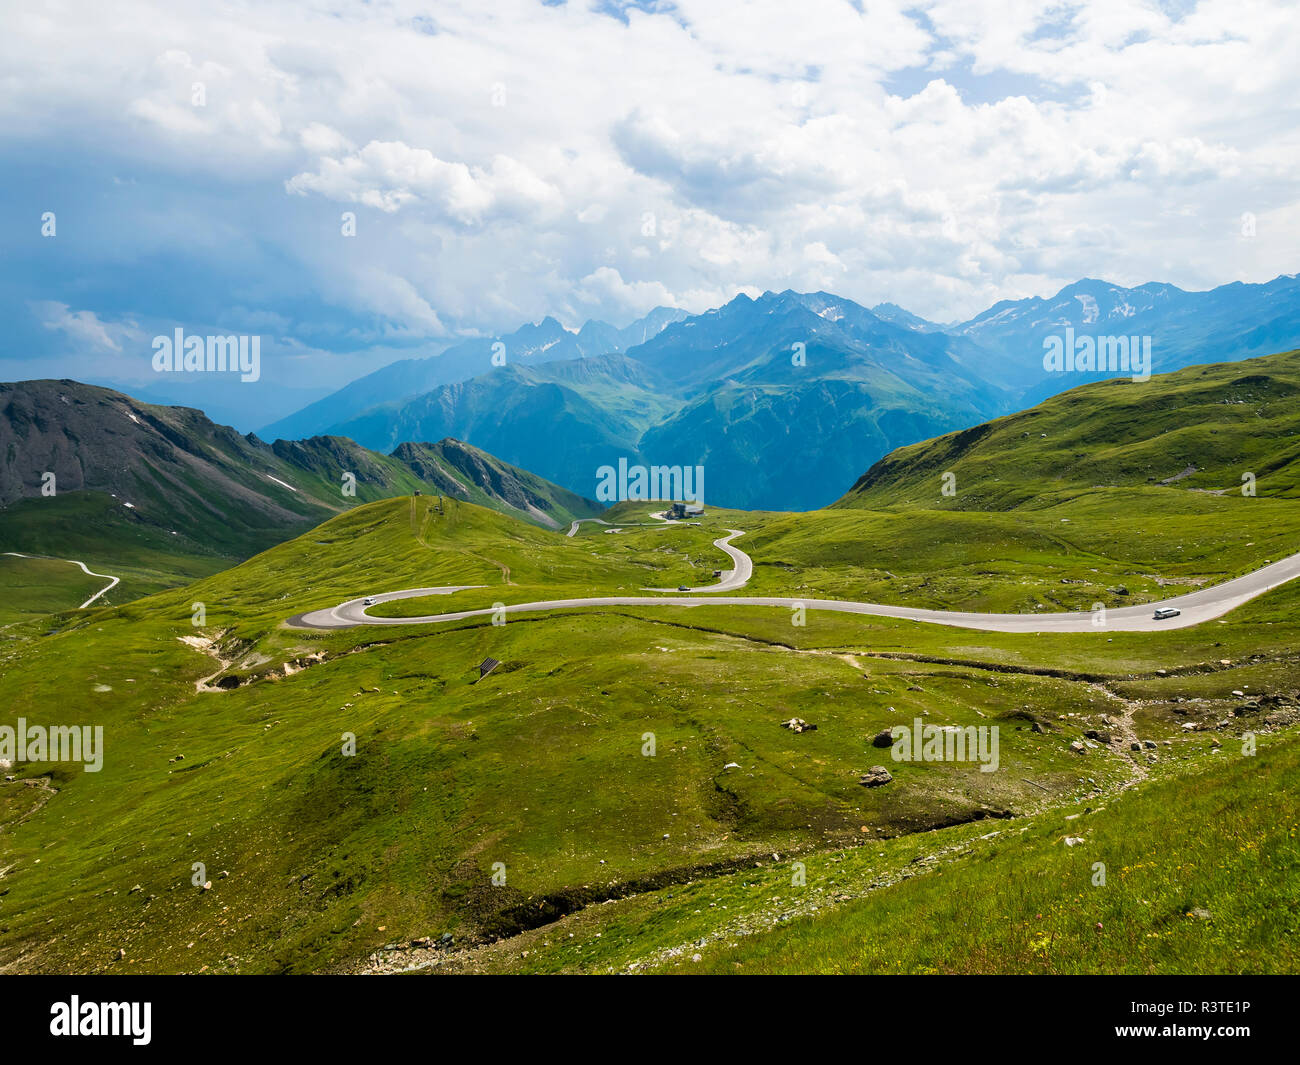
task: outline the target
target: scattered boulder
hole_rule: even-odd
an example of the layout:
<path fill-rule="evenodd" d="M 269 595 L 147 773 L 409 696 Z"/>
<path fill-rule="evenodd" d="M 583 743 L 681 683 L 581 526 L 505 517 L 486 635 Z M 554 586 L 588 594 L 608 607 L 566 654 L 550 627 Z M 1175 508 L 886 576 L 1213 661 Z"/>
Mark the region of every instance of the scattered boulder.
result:
<path fill-rule="evenodd" d="M 1083 754 L 1086 750 L 1085 745 L 1081 742 L 1076 740 L 1071 742 L 1069 746 L 1071 751 L 1078 754 Z"/>
<path fill-rule="evenodd" d="M 872 745 L 877 748 L 890 748 L 894 742 L 891 728 L 885 728 L 876 735 L 872 741 Z"/>
<path fill-rule="evenodd" d="M 782 727 L 797 733 L 801 733 L 807 731 L 814 731 L 818 728 L 815 724 L 811 724 L 800 718 L 793 717 L 787 721 L 781 723 Z"/>
<path fill-rule="evenodd" d="M 884 766 L 873 766 L 861 777 L 859 783 L 863 786 L 872 788 L 882 786 L 892 781 L 892 775 Z"/>

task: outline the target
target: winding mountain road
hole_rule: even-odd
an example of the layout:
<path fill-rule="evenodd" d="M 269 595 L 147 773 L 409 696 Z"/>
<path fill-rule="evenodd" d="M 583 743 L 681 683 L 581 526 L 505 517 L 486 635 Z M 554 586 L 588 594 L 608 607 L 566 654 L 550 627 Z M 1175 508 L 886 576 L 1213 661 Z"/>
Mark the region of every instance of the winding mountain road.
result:
<path fill-rule="evenodd" d="M 575 536 L 581 524 L 588 523 L 593 523 L 607 526 L 616 531 L 620 531 L 624 528 L 643 528 L 647 527 L 666 528 L 673 528 L 700 525 L 699 521 L 689 522 L 667 519 L 662 514 L 650 513 L 649 517 L 654 520 L 647 522 L 611 522 L 597 518 L 586 518 L 573 520 L 565 535 L 569 537 Z"/>
<path fill-rule="evenodd" d="M 713 544 L 729 556 L 735 564 L 733 569 L 724 573 L 721 580 L 713 585 L 689 588 L 690 592 L 714 593 L 737 590 L 747 584 L 752 574 L 752 560 L 747 554 L 730 544 L 731 539 L 744 534 L 742 530 L 729 529 L 728 536 L 714 540 Z M 662 588 L 647 588 L 646 591 L 667 592 L 676 592 L 680 593 L 680 589 Z"/>
<path fill-rule="evenodd" d="M 541 601 L 504 606 L 506 615 L 592 607 L 624 606 L 643 607 L 667 606 L 686 607 L 713 605 L 801 608 L 892 618 L 988 631 L 1027 633 L 1071 633 L 1113 631 L 1156 631 L 1191 627 L 1219 617 L 1254 598 L 1300 576 L 1300 552 L 1238 578 L 1155 603 L 1106 610 L 1103 619 L 1090 612 L 1027 614 L 999 614 L 949 611 L 849 601 L 806 598 L 716 595 L 742 587 L 752 576 L 752 559 L 729 542 L 743 531 L 729 529 L 729 535 L 714 542 L 735 561 L 735 568 L 717 585 L 680 594 L 648 596 L 613 596 Z M 288 620 L 289 626 L 322 629 L 348 628 L 360 625 L 406 625 L 435 624 L 493 615 L 492 607 L 413 617 L 389 618 L 370 616 L 361 598 L 330 608 L 296 615 Z M 478 586 L 447 586 L 374 594 L 374 605 L 406 598 L 449 594 Z M 1179 609 L 1180 615 L 1166 620 L 1153 619 L 1154 610 L 1165 607 Z"/>
<path fill-rule="evenodd" d="M 63 561 L 79 566 L 84 573 L 90 576 L 107 580 L 108 584 L 80 605 L 79 609 L 84 609 L 113 588 L 120 582 L 120 578 L 111 575 L 95 573 L 87 568 L 85 563 L 77 560 L 57 559 L 51 559 L 57 561 Z M 50 558 L 50 556 L 32 556 L 15 552 L 3 552 L 8 556 L 31 559 Z"/>

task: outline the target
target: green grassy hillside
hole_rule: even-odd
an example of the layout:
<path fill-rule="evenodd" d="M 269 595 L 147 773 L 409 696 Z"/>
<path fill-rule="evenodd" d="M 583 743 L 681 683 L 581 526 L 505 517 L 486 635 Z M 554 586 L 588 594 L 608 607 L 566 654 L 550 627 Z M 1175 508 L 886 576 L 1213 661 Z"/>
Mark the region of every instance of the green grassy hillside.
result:
<path fill-rule="evenodd" d="M 1295 973 L 1300 961 L 1295 944 L 1300 921 L 1295 902 L 1300 884 L 1300 810 L 1293 798 L 1300 767 L 1300 739 L 1293 733 L 1261 739 L 1256 755 L 1244 758 L 1232 744 L 1114 795 L 1069 803 L 1007 823 L 979 822 L 809 855 L 776 855 L 738 871 L 663 888 L 576 914 L 560 923 L 477 949 L 451 953 L 433 963 L 420 951 L 404 951 L 388 964 L 441 972 L 752 974 L 1151 973 Z"/>
<path fill-rule="evenodd" d="M 1241 730 L 1281 728 L 1294 701 L 1297 593 L 1290 587 L 1192 635 L 1019 637 L 932 629 L 881 619 L 820 618 L 795 628 L 786 610 L 719 607 L 581 611 L 509 622 L 323 633 L 284 629 L 283 618 L 372 590 L 438 584 L 485 584 L 454 598 L 477 607 L 534 584 L 605 592 L 648 577 L 653 584 L 706 546 L 715 530 L 690 526 L 565 537 L 465 503 L 438 508 L 427 497 L 368 504 L 226 572 L 127 605 L 10 629 L 2 648 L 4 722 L 103 724 L 105 767 L 93 775 L 72 764 L 20 764 L 0 788 L 0 966 L 6 971 L 297 971 L 382 967 L 407 954 L 383 947 L 451 934 L 454 947 L 413 948 L 412 964 L 491 966 L 494 955 L 609 915 L 589 959 L 565 950 L 501 962 L 511 968 L 619 965 L 680 942 L 708 917 L 674 908 L 640 940 L 617 915 L 713 882 L 759 902 L 772 860 L 896 847 L 919 831 L 985 832 L 1053 806 L 1103 796 L 1154 770 L 1120 743 L 1069 749 L 1099 728 L 1158 742 L 1156 770 L 1190 767 Z M 879 730 L 916 718 L 953 726 L 999 725 L 1001 770 L 982 774 L 974 763 L 897 763 L 869 742 Z M 1282 699 L 1233 718 L 1233 688 Z M 860 774 L 884 762 L 895 776 L 885 788 L 862 788 Z M 819 725 L 801 736 L 779 726 L 793 715 Z M 476 665 L 489 654 L 503 665 L 480 682 Z M 197 601 L 207 613 L 202 627 L 190 624 Z M 192 884 L 197 861 L 211 889 Z"/>
<path fill-rule="evenodd" d="M 0 556 L 0 625 L 22 620 L 27 620 L 67 609 L 69 603 L 78 604 L 87 600 L 106 585 L 109 581 L 87 575 L 78 567 L 62 560 L 8 556 Z"/>
<path fill-rule="evenodd" d="M 1253 474 L 1258 497 L 1293 499 L 1300 495 L 1300 350 L 1237 362 L 1192 367 L 1138 383 L 1124 378 L 1080 386 L 1019 413 L 894 451 L 871 467 L 836 506 L 878 509 L 899 504 L 933 509 L 999 511 L 1053 507 L 1080 494 L 1115 489 L 1150 489 L 1153 494 L 1133 497 L 1135 509 L 1144 510 L 1166 496 L 1200 492 L 1240 497 L 1244 474 Z M 943 494 L 943 473 L 955 474 L 954 495 Z"/>
<path fill-rule="evenodd" d="M 973 840 L 925 876 L 901 879 L 842 906 L 723 944 L 689 971 L 765 973 L 1294 973 L 1300 966 L 1300 741 L 1293 733 L 1244 758 L 1232 745 L 1194 770 L 1132 789 L 1105 806 L 1076 808 L 1034 818 L 1017 832 L 1001 832 L 992 840 Z M 824 862 L 809 879 L 834 877 L 840 870 Z M 680 972 L 682 958 L 664 964 Z"/>

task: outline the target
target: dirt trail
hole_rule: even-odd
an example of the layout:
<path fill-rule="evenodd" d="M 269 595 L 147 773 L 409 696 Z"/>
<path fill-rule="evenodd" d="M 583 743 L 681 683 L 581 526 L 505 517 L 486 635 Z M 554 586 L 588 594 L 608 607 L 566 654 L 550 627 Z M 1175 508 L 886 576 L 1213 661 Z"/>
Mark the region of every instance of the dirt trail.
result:
<path fill-rule="evenodd" d="M 180 642 L 213 658 L 219 663 L 218 669 L 211 674 L 195 681 L 195 693 L 219 693 L 227 690 L 217 687 L 211 686 L 210 682 L 220 675 L 233 663 L 234 659 L 222 659 L 216 643 L 223 633 L 219 633 L 215 638 L 201 635 L 190 635 L 176 637 Z"/>
<path fill-rule="evenodd" d="M 1141 741 L 1137 735 L 1133 721 L 1134 703 L 1114 693 L 1102 684 L 1091 683 L 1086 686 L 1118 704 L 1121 709 L 1118 717 L 1112 714 L 1107 715 L 1112 723 L 1108 727 L 1114 741 L 1115 752 L 1127 756 L 1134 768 L 1134 778 L 1127 787 L 1146 779 L 1149 775 L 1148 766 L 1143 756 Z M 1132 750 L 1132 744 L 1138 744 L 1138 750 Z"/>

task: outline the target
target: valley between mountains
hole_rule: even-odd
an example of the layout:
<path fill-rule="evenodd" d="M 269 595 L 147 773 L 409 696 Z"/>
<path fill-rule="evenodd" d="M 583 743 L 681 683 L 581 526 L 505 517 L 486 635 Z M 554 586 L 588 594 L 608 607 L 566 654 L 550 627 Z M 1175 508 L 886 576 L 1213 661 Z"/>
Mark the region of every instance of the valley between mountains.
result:
<path fill-rule="evenodd" d="M 118 433 L 149 416 L 169 443 L 116 476 L 148 475 L 5 508 L 5 549 L 48 558 L 4 558 L 10 615 L 0 632 L 0 677 L 8 725 L 91 722 L 104 727 L 103 765 L 11 760 L 0 783 L 0 968 L 7 972 L 1104 972 L 1293 971 L 1300 892 L 1300 584 L 1290 579 L 1300 538 L 1300 352 L 1094 384 L 999 419 L 894 451 L 848 482 L 834 507 L 801 513 L 707 507 L 696 520 L 665 523 L 636 501 L 583 514 L 520 473 L 436 490 L 435 467 L 381 455 L 390 485 L 344 504 L 330 491 L 344 457 L 225 435 L 197 444 L 166 411 L 52 383 L 33 423 L 61 454 L 48 414 L 81 401 Z M 997 729 L 996 761 L 893 757 L 905 729 L 944 735 Z M 213 523 L 202 512 L 229 514 L 225 535 L 285 537 L 233 565 L 194 550 Z M 195 519 L 158 532 L 142 483 L 192 497 Z M 372 623 L 309 629 L 288 621 L 366 598 Z M 1013 630 L 915 621 L 916 610 L 1022 617 Z M 85 573 L 58 558 L 75 558 L 123 583 L 83 609 Z M 551 523 L 524 520 L 510 482 L 549 500 Z M 504 475 L 512 468 L 447 441 L 437 454 Z M 95 538 L 94 512 L 139 539 Z M 821 609 L 830 600 L 890 607 L 868 614 Z M 1150 618 L 1166 600 L 1186 608 L 1170 625 Z M 239 508 L 207 484 L 245 485 Z M 160 588 L 128 584 L 151 565 Z M 88 519 L 49 521 L 44 504 Z M 1054 631 L 1061 614 L 1088 622 Z"/>

